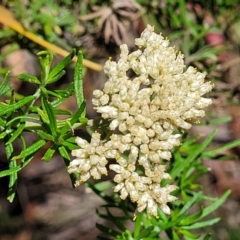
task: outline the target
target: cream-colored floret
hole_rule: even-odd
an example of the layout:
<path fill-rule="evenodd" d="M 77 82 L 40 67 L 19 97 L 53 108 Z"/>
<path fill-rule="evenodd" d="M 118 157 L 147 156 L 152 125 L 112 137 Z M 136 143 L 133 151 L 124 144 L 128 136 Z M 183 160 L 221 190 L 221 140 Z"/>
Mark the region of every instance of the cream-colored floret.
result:
<path fill-rule="evenodd" d="M 135 40 L 136 51 L 129 52 L 127 45 L 123 44 L 120 48 L 121 53 L 118 63 L 110 59 L 105 63 L 104 70 L 107 80 L 102 90 L 94 90 L 92 102 L 97 112 L 101 114 L 102 118 L 109 122 L 109 128 L 112 132 L 108 138 L 102 141 L 99 133 L 94 133 L 90 143 L 83 139 L 76 137 L 76 142 L 81 148 L 71 152 L 75 158 L 70 164 L 68 169 L 69 173 L 76 172 L 80 174 L 79 182 L 86 181 L 91 177 L 98 179 L 107 172 L 106 165 L 110 159 L 115 159 L 115 163 L 110 165 L 110 169 L 116 173 L 113 180 L 116 184 L 114 191 L 120 193 L 120 197 L 124 199 L 128 197 L 137 204 L 137 211 L 141 212 L 145 209 L 155 217 L 159 208 L 166 214 L 170 214 L 170 209 L 166 204 L 175 200 L 174 196 L 169 194 L 178 187 L 171 185 L 160 187 L 161 180 L 172 178 L 169 174 L 165 172 L 166 166 L 163 160 L 171 160 L 171 149 L 180 144 L 180 134 L 176 133 L 177 128 L 183 130 L 191 128 L 192 124 L 205 115 L 204 108 L 211 104 L 211 100 L 202 96 L 212 90 L 213 85 L 209 82 L 203 82 L 206 74 L 198 72 L 196 68 L 190 67 L 186 68 L 184 64 L 184 55 L 173 47 L 169 46 L 169 41 L 160 34 L 156 34 L 153 27 L 148 25 L 139 38 Z"/>

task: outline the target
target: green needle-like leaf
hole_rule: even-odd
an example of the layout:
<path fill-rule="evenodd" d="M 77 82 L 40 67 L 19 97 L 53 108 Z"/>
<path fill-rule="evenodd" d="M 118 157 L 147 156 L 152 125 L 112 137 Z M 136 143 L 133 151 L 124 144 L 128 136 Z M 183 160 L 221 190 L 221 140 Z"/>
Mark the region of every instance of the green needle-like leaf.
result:
<path fill-rule="evenodd" d="M 16 103 L 12 104 L 8 106 L 2 107 L 0 109 L 0 116 L 10 113 L 11 113 L 19 108 L 20 108 L 28 103 L 34 99 L 34 96 L 29 96 L 25 97 L 21 100 Z"/>
<path fill-rule="evenodd" d="M 17 187 L 17 182 L 18 176 L 16 171 L 13 171 L 10 175 L 8 187 L 9 188 L 8 192 L 8 196 L 7 199 L 11 202 L 13 202 L 15 195 Z M 11 169 L 15 169 L 17 165 L 16 161 L 10 161 L 9 167 L 11 171 Z"/>
<path fill-rule="evenodd" d="M 41 148 L 45 145 L 46 141 L 45 143 L 45 140 L 38 140 L 38 141 L 34 143 L 25 149 L 18 155 L 14 157 L 13 156 L 13 160 L 15 160 L 28 157 L 29 156 L 30 156 L 35 153 Z"/>
<path fill-rule="evenodd" d="M 202 218 L 209 215 L 210 213 L 214 211 L 225 202 L 228 197 L 231 193 L 231 190 L 226 191 L 218 200 L 217 200 L 212 204 L 209 206 L 204 208 L 203 211 L 201 218 Z"/>
<path fill-rule="evenodd" d="M 56 137 L 57 135 L 57 123 L 56 118 L 54 113 L 53 108 L 48 102 L 45 98 L 42 98 L 42 105 L 44 110 L 47 114 L 49 121 L 49 127 L 53 136 Z"/>
<path fill-rule="evenodd" d="M 52 62 L 53 56 L 51 52 L 47 51 L 42 51 L 37 54 L 38 56 L 41 68 L 41 82 L 44 87 L 46 85 L 49 74 L 50 69 Z"/>
<path fill-rule="evenodd" d="M 82 77 L 83 63 L 82 65 L 83 56 L 81 51 L 79 51 L 78 54 L 77 62 L 75 67 L 74 76 L 74 86 L 77 103 L 77 106 L 80 107 L 84 99 L 83 90 L 83 75 Z"/>
<path fill-rule="evenodd" d="M 12 89 L 12 86 L 11 85 L 7 85 L 9 80 L 9 73 L 8 71 L 5 75 L 4 79 L 3 80 L 0 85 L 0 96 L 4 94 Z"/>
<path fill-rule="evenodd" d="M 66 123 L 66 124 L 60 131 L 61 135 L 62 135 L 68 131 L 71 127 L 72 126 L 78 121 L 79 121 L 80 118 L 85 110 L 86 104 L 86 103 L 84 100 L 81 105 L 78 109 L 76 113 L 73 116 L 70 121 L 70 124 Z"/>
<path fill-rule="evenodd" d="M 64 146 L 60 146 L 58 149 L 60 154 L 63 158 L 66 166 L 68 166 L 69 165 L 70 157 L 65 147 Z"/>
<path fill-rule="evenodd" d="M 170 174 L 173 179 L 183 171 L 181 170 L 188 168 L 186 167 L 190 166 L 191 162 L 195 160 L 203 151 L 211 142 L 214 137 L 216 133 L 216 131 L 213 131 L 202 143 L 198 145 L 198 147 L 193 150 L 184 161 L 179 161 L 179 164 L 173 168 L 172 172 Z"/>
<path fill-rule="evenodd" d="M 148 237 L 153 230 L 154 228 L 154 226 L 149 226 L 149 227 L 143 230 L 139 235 L 140 236 L 137 236 L 136 240 L 140 240 L 144 238 L 144 237 Z"/>
<path fill-rule="evenodd" d="M 57 147 L 54 143 L 46 152 L 43 157 L 42 159 L 47 162 L 49 162 L 52 158 L 57 149 Z"/>
<path fill-rule="evenodd" d="M 76 50 L 73 50 L 70 54 L 61 61 L 50 71 L 46 84 L 48 84 L 52 83 L 56 81 L 65 74 L 65 71 L 62 70 L 68 65 L 69 65 L 69 64 L 75 55 Z"/>
<path fill-rule="evenodd" d="M 209 226 L 208 227 L 220 221 L 222 219 L 218 218 L 215 218 L 213 219 L 201 222 L 198 222 L 193 224 L 189 226 L 183 226 L 180 228 L 188 230 L 192 229 L 196 229 L 205 227 Z"/>
<path fill-rule="evenodd" d="M 52 135 L 40 130 L 38 131 L 37 132 L 38 136 L 42 139 L 48 141 L 54 141 L 54 137 Z"/>
<path fill-rule="evenodd" d="M 37 85 L 41 84 L 41 83 L 37 77 L 27 74 L 23 73 L 25 74 L 22 74 L 18 75 L 18 77 L 20 80 L 32 83 L 39 84 Z"/>
<path fill-rule="evenodd" d="M 18 128 L 14 131 L 13 132 L 12 136 L 10 138 L 6 144 L 12 143 L 17 137 L 21 134 L 25 127 L 25 124 L 26 118 L 21 118 Z"/>

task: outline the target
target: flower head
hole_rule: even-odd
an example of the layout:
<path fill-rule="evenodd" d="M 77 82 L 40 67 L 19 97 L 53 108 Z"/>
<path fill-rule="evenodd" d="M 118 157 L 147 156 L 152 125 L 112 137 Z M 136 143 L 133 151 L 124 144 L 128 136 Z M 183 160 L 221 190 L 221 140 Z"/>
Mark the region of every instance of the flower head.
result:
<path fill-rule="evenodd" d="M 94 97 L 93 101 L 96 111 L 100 113 L 103 119 L 109 120 L 109 129 L 113 133 L 104 143 L 100 140 L 100 136 L 95 133 L 90 144 L 83 140 L 77 140 L 81 149 L 73 151 L 73 155 L 78 157 L 70 163 L 69 172 L 80 172 L 81 181 L 85 181 L 91 176 L 98 178 L 107 172 L 105 166 L 109 158 L 115 158 L 116 164 L 110 164 L 110 169 L 117 173 L 113 180 L 117 184 L 113 191 L 120 192 L 120 197 L 124 199 L 129 196 L 132 201 L 137 203 L 137 210 L 140 212 L 146 209 L 156 217 L 158 208 L 169 215 L 170 210 L 166 203 L 176 200 L 169 194 L 177 188 L 172 185 L 161 187 L 161 181 L 172 177 L 165 170 L 166 166 L 162 160 L 171 160 L 171 149 L 180 144 L 179 138 L 180 134 L 176 133 L 175 129 L 189 129 L 193 123 L 205 115 L 204 108 L 211 104 L 211 100 L 202 96 L 213 88 L 212 84 L 204 81 L 206 73 L 201 73 L 192 67 L 185 68 L 182 54 L 173 47 L 169 47 L 169 41 L 154 32 L 154 28 L 148 25 L 139 38 L 135 40 L 136 50 L 130 54 L 127 45 L 120 45 L 121 54 L 118 62 L 108 60 L 104 66 L 104 70 L 107 80 L 102 91 L 97 89 L 93 93 Z M 135 77 L 129 76 L 132 71 Z M 96 150 L 101 146 L 101 152 Z M 95 161 L 90 160 L 94 156 Z"/>

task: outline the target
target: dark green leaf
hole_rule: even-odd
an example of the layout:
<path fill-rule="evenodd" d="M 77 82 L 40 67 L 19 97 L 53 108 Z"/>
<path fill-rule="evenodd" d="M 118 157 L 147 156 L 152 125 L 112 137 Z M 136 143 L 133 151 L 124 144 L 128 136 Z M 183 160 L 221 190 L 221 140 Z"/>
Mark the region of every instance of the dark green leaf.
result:
<path fill-rule="evenodd" d="M 141 213 L 137 215 L 136 218 L 134 229 L 134 237 L 135 239 L 138 235 L 139 236 L 141 228 L 141 224 L 143 215 L 143 213 Z"/>
<path fill-rule="evenodd" d="M 0 119 L 0 125 L 1 127 L 5 127 L 6 122 L 1 118 Z"/>
<path fill-rule="evenodd" d="M 42 159 L 47 162 L 49 162 L 52 158 L 55 152 L 56 152 L 57 146 L 54 144 L 49 148 L 48 149 L 44 155 Z"/>
<path fill-rule="evenodd" d="M 83 75 L 82 77 L 83 63 L 82 65 L 83 56 L 81 51 L 79 51 L 78 54 L 77 62 L 75 67 L 74 76 L 74 86 L 77 103 L 77 106 L 80 108 L 81 105 L 84 100 L 83 89 Z"/>
<path fill-rule="evenodd" d="M 187 158 L 182 161 L 179 161 L 179 163 L 176 167 L 175 165 L 174 167 L 170 174 L 173 179 L 180 174 L 183 170 L 184 169 L 188 167 L 191 163 L 193 161 L 201 154 L 202 154 L 203 150 L 210 144 L 216 133 L 216 131 L 214 131 L 200 144 L 198 144 L 196 148 L 192 151 L 190 153 Z"/>
<path fill-rule="evenodd" d="M 18 155 L 13 157 L 13 160 L 16 160 L 21 158 L 25 158 L 35 153 L 41 148 L 45 145 L 45 141 L 43 140 L 38 140 L 38 141 L 29 146 L 25 149 Z"/>
<path fill-rule="evenodd" d="M 8 71 L 5 75 L 3 80 L 0 85 L 0 96 L 4 94 L 13 88 L 11 87 L 13 86 L 7 85 L 9 80 L 9 73 Z"/>
<path fill-rule="evenodd" d="M 185 229 L 188 230 L 201 228 L 206 227 L 208 227 L 220 221 L 222 219 L 218 218 L 215 218 L 213 219 L 201 222 L 198 222 L 193 224 L 189 226 L 182 226 L 181 229 Z"/>
<path fill-rule="evenodd" d="M 179 236 L 178 235 L 174 229 L 172 229 L 172 240 L 180 240 Z"/>
<path fill-rule="evenodd" d="M 12 135 L 6 144 L 12 143 L 22 132 L 24 130 L 25 126 L 26 117 L 22 118 L 20 119 L 22 120 L 20 120 L 18 128 L 15 130 L 14 131 Z"/>
<path fill-rule="evenodd" d="M 66 166 L 68 166 L 69 165 L 70 157 L 65 147 L 64 146 L 60 146 L 58 149 L 60 154 L 63 158 Z"/>
<path fill-rule="evenodd" d="M 41 68 L 41 82 L 44 87 L 46 85 L 49 74 L 49 72 L 51 67 L 53 56 L 51 52 L 47 51 L 42 51 L 37 54 L 38 56 Z"/>
<path fill-rule="evenodd" d="M 192 215 L 185 217 L 181 220 L 180 225 L 189 225 L 195 222 L 199 219 L 200 219 L 202 214 L 202 210 Z"/>
<path fill-rule="evenodd" d="M 38 113 L 41 118 L 42 122 L 47 124 L 48 125 L 49 124 L 49 120 L 47 115 L 44 111 L 39 108 L 36 109 Z"/>
<path fill-rule="evenodd" d="M 13 202 L 15 195 L 17 187 L 17 182 L 18 176 L 16 171 L 13 171 L 10 175 L 8 189 L 9 187 L 8 191 L 8 195 L 7 199 L 11 202 Z M 16 161 L 10 161 L 9 166 L 10 170 L 13 169 L 14 169 L 18 166 L 17 165 Z M 10 143 L 9 145 L 11 145 Z"/>
<path fill-rule="evenodd" d="M 50 80 L 47 81 L 47 84 L 49 84 L 53 83 L 57 81 L 63 76 L 67 73 L 65 72 L 67 71 L 63 70 L 56 75 Z"/>
<path fill-rule="evenodd" d="M 179 216 L 182 215 L 188 211 L 190 207 L 191 207 L 195 204 L 199 202 L 202 198 L 202 194 L 203 195 L 200 191 L 199 193 L 195 194 L 194 195 L 191 199 L 191 200 L 186 203 L 179 213 L 178 217 Z"/>
<path fill-rule="evenodd" d="M 1 134 L 0 132 L 0 139 L 3 139 L 7 134 L 6 130 L 5 132 L 4 130 Z"/>
<path fill-rule="evenodd" d="M 47 82 L 46 82 L 47 84 L 52 83 L 58 80 L 60 78 L 58 78 L 62 73 L 62 75 L 65 74 L 65 71 L 61 71 L 68 65 L 69 65 L 69 64 L 75 55 L 76 50 L 73 50 L 70 54 L 61 61 L 53 68 L 49 74 Z"/>
<path fill-rule="evenodd" d="M 43 108 L 47 114 L 49 121 L 49 127 L 53 136 L 56 137 L 57 135 L 57 123 L 56 118 L 54 113 L 53 108 L 48 102 L 45 98 L 42 98 L 42 104 Z"/>
<path fill-rule="evenodd" d="M 17 174 L 16 172 L 12 172 L 10 175 L 8 187 L 8 195 L 7 199 L 11 202 L 12 202 L 15 196 L 17 180 Z M 11 159 L 13 155 L 14 151 L 13 146 L 12 144 L 7 144 L 9 145 L 5 145 L 5 148 L 6 156 L 9 162 L 9 168 L 10 170 L 15 169 L 17 165 L 15 161 L 11 161 Z"/>
<path fill-rule="evenodd" d="M 17 109 L 20 108 L 28 103 L 34 99 L 34 96 L 29 96 L 25 97 L 21 100 L 16 103 L 13 104 L 5 107 L 1 107 L 0 110 L 0 116 L 10 113 L 11 113 Z"/>
<path fill-rule="evenodd" d="M 39 130 L 38 132 L 37 130 L 37 135 L 42 139 L 48 141 L 54 141 L 54 137 L 52 135 L 45 132 L 41 130 Z"/>
<path fill-rule="evenodd" d="M 61 92 L 61 90 L 57 90 L 55 91 L 59 96 L 60 94 L 62 98 L 57 99 L 52 102 L 51 103 L 52 106 L 55 107 L 59 106 L 61 103 L 65 101 L 65 99 L 73 95 L 74 93 L 74 85 L 72 81 L 68 86 L 69 87 L 65 90 L 63 91 L 65 92 Z"/>
<path fill-rule="evenodd" d="M 219 199 L 218 199 L 212 204 L 209 206 L 204 208 L 202 214 L 201 218 L 202 218 L 209 215 L 210 213 L 214 211 L 225 202 L 228 197 L 231 193 L 231 190 L 226 191 Z"/>
<path fill-rule="evenodd" d="M 79 149 L 79 146 L 76 144 L 72 144 L 72 143 L 67 141 L 63 141 L 62 145 L 65 146 L 68 150 L 72 150 Z"/>
<path fill-rule="evenodd" d="M 216 156 L 217 154 L 225 151 L 239 146 L 240 144 L 240 139 L 236 139 L 238 140 L 231 141 L 230 143 L 227 143 L 217 148 L 210 150 L 205 151 L 201 154 L 205 157 L 212 158 Z"/>
<path fill-rule="evenodd" d="M 27 74 L 23 73 L 24 74 L 20 74 L 18 77 L 20 80 L 32 83 L 39 84 L 41 83 L 37 77 Z"/>
<path fill-rule="evenodd" d="M 187 230 L 181 229 L 179 229 L 179 234 L 180 232 L 183 236 L 188 237 L 191 239 L 198 239 L 198 235 L 197 237 L 196 235 L 192 233 Z"/>
<path fill-rule="evenodd" d="M 60 115 L 72 115 L 72 112 L 69 110 L 57 109 L 53 109 L 54 113 Z"/>
<path fill-rule="evenodd" d="M 70 121 L 69 125 L 67 122 L 66 124 L 60 131 L 61 135 L 62 135 L 68 131 L 78 120 L 79 122 L 79 119 L 84 111 L 86 107 L 86 103 L 84 100 L 81 105 L 77 111 L 70 120 Z"/>
<path fill-rule="evenodd" d="M 148 237 L 151 232 L 153 231 L 154 227 L 155 226 L 150 226 L 148 227 L 141 232 L 140 233 L 136 238 L 136 240 L 140 240 L 145 237 Z"/>
<path fill-rule="evenodd" d="M 16 167 L 12 167 L 11 169 L 4 170 L 0 172 L 0 178 L 3 177 L 11 175 L 15 172 L 17 172 L 24 168 L 29 162 L 30 164 L 30 162 L 33 157 L 34 156 L 30 156 L 26 158 L 25 158 L 23 162 L 21 162 L 21 164 Z"/>

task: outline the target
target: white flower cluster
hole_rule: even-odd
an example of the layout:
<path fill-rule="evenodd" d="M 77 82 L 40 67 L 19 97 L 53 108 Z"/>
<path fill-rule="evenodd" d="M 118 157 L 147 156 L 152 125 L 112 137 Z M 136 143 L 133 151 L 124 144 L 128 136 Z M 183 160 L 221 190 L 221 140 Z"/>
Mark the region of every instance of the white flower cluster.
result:
<path fill-rule="evenodd" d="M 73 151 L 73 155 L 77 158 L 70 163 L 69 172 L 80 172 L 80 182 L 85 181 L 91 176 L 96 179 L 100 178 L 102 174 L 107 174 L 106 165 L 109 159 L 115 159 L 116 163 L 109 166 L 116 174 L 113 180 L 117 184 L 114 190 L 120 193 L 120 197 L 124 199 L 129 196 L 132 201 L 137 203 L 137 209 L 140 213 L 146 208 L 152 215 L 157 216 L 157 209 L 161 208 L 164 213 L 169 214 L 170 210 L 166 203 L 176 200 L 170 193 L 175 190 L 176 186 L 170 185 L 163 187 L 160 184 L 162 180 L 172 178 L 165 171 L 166 166 L 162 160 L 170 160 L 172 147 L 180 145 L 179 139 L 180 135 L 175 133 L 176 129 L 189 129 L 192 123 L 203 117 L 205 113 L 202 109 L 211 104 L 211 100 L 201 97 L 212 89 L 212 83 L 204 83 L 205 74 L 197 72 L 192 66 L 185 71 L 185 67 L 182 54 L 176 51 L 174 47 L 169 47 L 169 42 L 160 35 L 154 33 L 154 28 L 148 25 L 139 38 L 135 40 L 135 45 L 139 49 L 129 54 L 127 45 L 122 45 L 119 62 L 108 60 L 105 65 L 104 70 L 107 77 L 103 90 L 95 90 L 93 102 L 97 111 L 101 114 L 102 118 L 109 121 L 109 127 L 113 134 L 107 140 L 100 140 L 100 134 L 93 133 L 91 143 L 77 137 L 77 142 L 81 149 Z"/>

